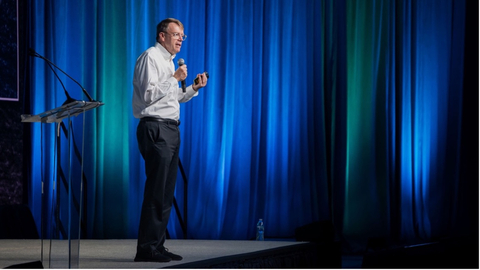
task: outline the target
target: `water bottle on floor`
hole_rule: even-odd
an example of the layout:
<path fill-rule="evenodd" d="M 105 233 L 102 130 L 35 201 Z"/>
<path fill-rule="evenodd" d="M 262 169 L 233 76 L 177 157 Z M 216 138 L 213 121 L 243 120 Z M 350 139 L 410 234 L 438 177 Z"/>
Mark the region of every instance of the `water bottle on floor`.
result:
<path fill-rule="evenodd" d="M 259 219 L 258 224 L 257 222 L 257 227 L 256 240 L 259 241 L 263 241 L 264 239 L 264 224 L 262 219 Z"/>

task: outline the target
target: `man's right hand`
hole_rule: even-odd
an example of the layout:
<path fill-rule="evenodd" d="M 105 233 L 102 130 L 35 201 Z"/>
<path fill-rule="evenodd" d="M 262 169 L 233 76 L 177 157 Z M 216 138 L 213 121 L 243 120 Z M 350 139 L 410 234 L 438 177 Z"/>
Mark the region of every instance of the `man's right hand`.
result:
<path fill-rule="evenodd" d="M 173 75 L 176 79 L 177 81 L 181 81 L 185 80 L 188 74 L 187 73 L 187 65 L 182 65 L 177 69 Z"/>

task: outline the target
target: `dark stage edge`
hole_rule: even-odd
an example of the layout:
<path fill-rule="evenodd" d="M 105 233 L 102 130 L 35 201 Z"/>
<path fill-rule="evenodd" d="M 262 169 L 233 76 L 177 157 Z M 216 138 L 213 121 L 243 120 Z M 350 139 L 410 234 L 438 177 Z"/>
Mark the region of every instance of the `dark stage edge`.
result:
<path fill-rule="evenodd" d="M 117 240 L 80 240 L 80 252 L 79 269 L 121 269 L 132 268 L 136 269 L 159 268 L 293 268 L 341 268 L 340 244 L 334 242 L 330 244 L 288 241 L 252 241 L 230 240 L 167 240 L 165 246 L 172 252 L 183 256 L 183 261 L 173 261 L 166 263 L 144 262 L 133 262 L 137 245 L 135 239 L 121 239 Z M 66 248 L 60 248 L 53 256 L 50 266 L 47 262 L 41 263 L 41 240 L 5 240 L 0 240 L 0 268 L 68 268 Z M 60 247 L 61 243 L 55 243 L 54 247 Z"/>

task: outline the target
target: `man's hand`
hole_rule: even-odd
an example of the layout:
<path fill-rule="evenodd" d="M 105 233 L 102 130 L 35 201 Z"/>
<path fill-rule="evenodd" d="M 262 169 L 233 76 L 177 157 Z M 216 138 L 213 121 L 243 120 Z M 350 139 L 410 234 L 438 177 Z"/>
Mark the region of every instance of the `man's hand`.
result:
<path fill-rule="evenodd" d="M 173 77 L 175 77 L 178 82 L 185 80 L 188 74 L 187 71 L 187 65 L 182 65 L 177 69 L 173 75 Z"/>
<path fill-rule="evenodd" d="M 193 90 L 197 91 L 201 88 L 205 87 L 207 83 L 208 79 L 204 72 L 203 74 L 197 74 L 198 81 L 199 82 L 193 85 L 192 86 Z"/>

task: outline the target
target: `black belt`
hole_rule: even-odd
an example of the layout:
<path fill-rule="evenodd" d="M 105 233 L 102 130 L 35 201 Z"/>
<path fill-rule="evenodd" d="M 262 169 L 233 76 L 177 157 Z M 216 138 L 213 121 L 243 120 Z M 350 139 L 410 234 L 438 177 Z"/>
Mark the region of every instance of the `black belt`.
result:
<path fill-rule="evenodd" d="M 139 120 L 141 121 L 150 121 L 161 122 L 166 124 L 178 126 L 180 125 L 180 121 L 175 120 L 171 119 L 165 119 L 153 117 L 144 117 Z"/>

